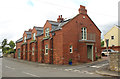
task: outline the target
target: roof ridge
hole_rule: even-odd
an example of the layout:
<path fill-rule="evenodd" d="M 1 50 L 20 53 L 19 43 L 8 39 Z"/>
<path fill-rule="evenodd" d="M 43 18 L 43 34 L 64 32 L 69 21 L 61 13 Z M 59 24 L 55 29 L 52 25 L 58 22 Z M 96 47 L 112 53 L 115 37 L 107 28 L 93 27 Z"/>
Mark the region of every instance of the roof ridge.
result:
<path fill-rule="evenodd" d="M 47 20 L 49 21 L 59 23 L 59 22 L 51 20 Z"/>

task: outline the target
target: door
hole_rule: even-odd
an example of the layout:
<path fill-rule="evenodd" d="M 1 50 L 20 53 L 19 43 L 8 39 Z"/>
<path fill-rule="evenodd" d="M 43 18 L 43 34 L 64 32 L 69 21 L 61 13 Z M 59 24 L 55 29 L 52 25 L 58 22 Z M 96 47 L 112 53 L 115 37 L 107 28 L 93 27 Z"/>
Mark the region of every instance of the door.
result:
<path fill-rule="evenodd" d="M 18 49 L 18 58 L 20 58 L 20 49 Z"/>
<path fill-rule="evenodd" d="M 93 62 L 93 46 L 91 45 L 87 45 L 87 55 L 88 59 L 92 60 Z"/>

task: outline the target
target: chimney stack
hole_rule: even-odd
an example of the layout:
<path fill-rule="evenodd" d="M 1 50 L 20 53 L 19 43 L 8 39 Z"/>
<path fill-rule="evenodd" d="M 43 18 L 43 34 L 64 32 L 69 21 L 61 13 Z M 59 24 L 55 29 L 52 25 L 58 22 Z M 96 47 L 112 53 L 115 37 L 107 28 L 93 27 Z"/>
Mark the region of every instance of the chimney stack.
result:
<path fill-rule="evenodd" d="M 61 15 L 59 15 L 57 19 L 57 23 L 58 21 L 59 23 L 63 21 L 65 19 L 61 17 L 63 16 Z"/>
<path fill-rule="evenodd" d="M 78 11 L 79 11 L 79 14 L 87 14 L 87 9 L 86 11 L 85 6 L 80 5 L 80 7 Z"/>
<path fill-rule="evenodd" d="M 32 32 L 32 29 L 27 30 L 30 32 Z"/>

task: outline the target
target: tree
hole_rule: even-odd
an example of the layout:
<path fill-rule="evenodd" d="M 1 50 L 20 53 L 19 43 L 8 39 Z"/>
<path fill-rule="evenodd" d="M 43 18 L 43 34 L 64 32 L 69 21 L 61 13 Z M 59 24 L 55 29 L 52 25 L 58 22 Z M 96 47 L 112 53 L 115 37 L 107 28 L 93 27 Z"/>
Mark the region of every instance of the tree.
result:
<path fill-rule="evenodd" d="M 7 46 L 7 39 L 4 39 L 2 42 L 2 47 L 1 45 L 2 49 L 2 52 L 5 53 L 5 49 L 6 51 L 5 46 L 6 44 Z"/>
<path fill-rule="evenodd" d="M 101 47 L 105 46 L 104 45 L 104 41 L 101 41 Z"/>
<path fill-rule="evenodd" d="M 9 42 L 9 45 L 13 50 L 15 46 L 15 44 L 12 40 Z"/>
<path fill-rule="evenodd" d="M 7 46 L 7 39 L 4 39 L 2 42 L 2 47 L 3 49 L 6 44 Z"/>

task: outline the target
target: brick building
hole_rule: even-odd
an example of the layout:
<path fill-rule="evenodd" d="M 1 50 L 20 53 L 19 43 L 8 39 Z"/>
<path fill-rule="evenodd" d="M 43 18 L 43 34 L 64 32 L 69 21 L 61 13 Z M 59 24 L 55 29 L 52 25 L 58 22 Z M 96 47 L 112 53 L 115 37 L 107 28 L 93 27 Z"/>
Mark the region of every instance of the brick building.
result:
<path fill-rule="evenodd" d="M 76 16 L 70 19 L 66 20 L 60 15 L 57 19 L 57 21 L 53 21 L 47 20 L 44 26 L 45 27 L 33 27 L 33 29 L 29 29 L 29 30 L 24 32 L 23 37 L 16 41 L 16 58 L 20 58 L 26 60 L 32 61 L 36 61 L 41 63 L 45 63 L 62 64 L 68 64 L 68 63 L 71 58 L 73 63 L 84 62 L 88 62 L 95 61 L 96 59 L 96 55 L 100 56 L 101 54 L 101 32 L 91 19 L 87 14 L 87 9 L 86 11 L 85 6 L 80 5 L 79 12 Z"/>

